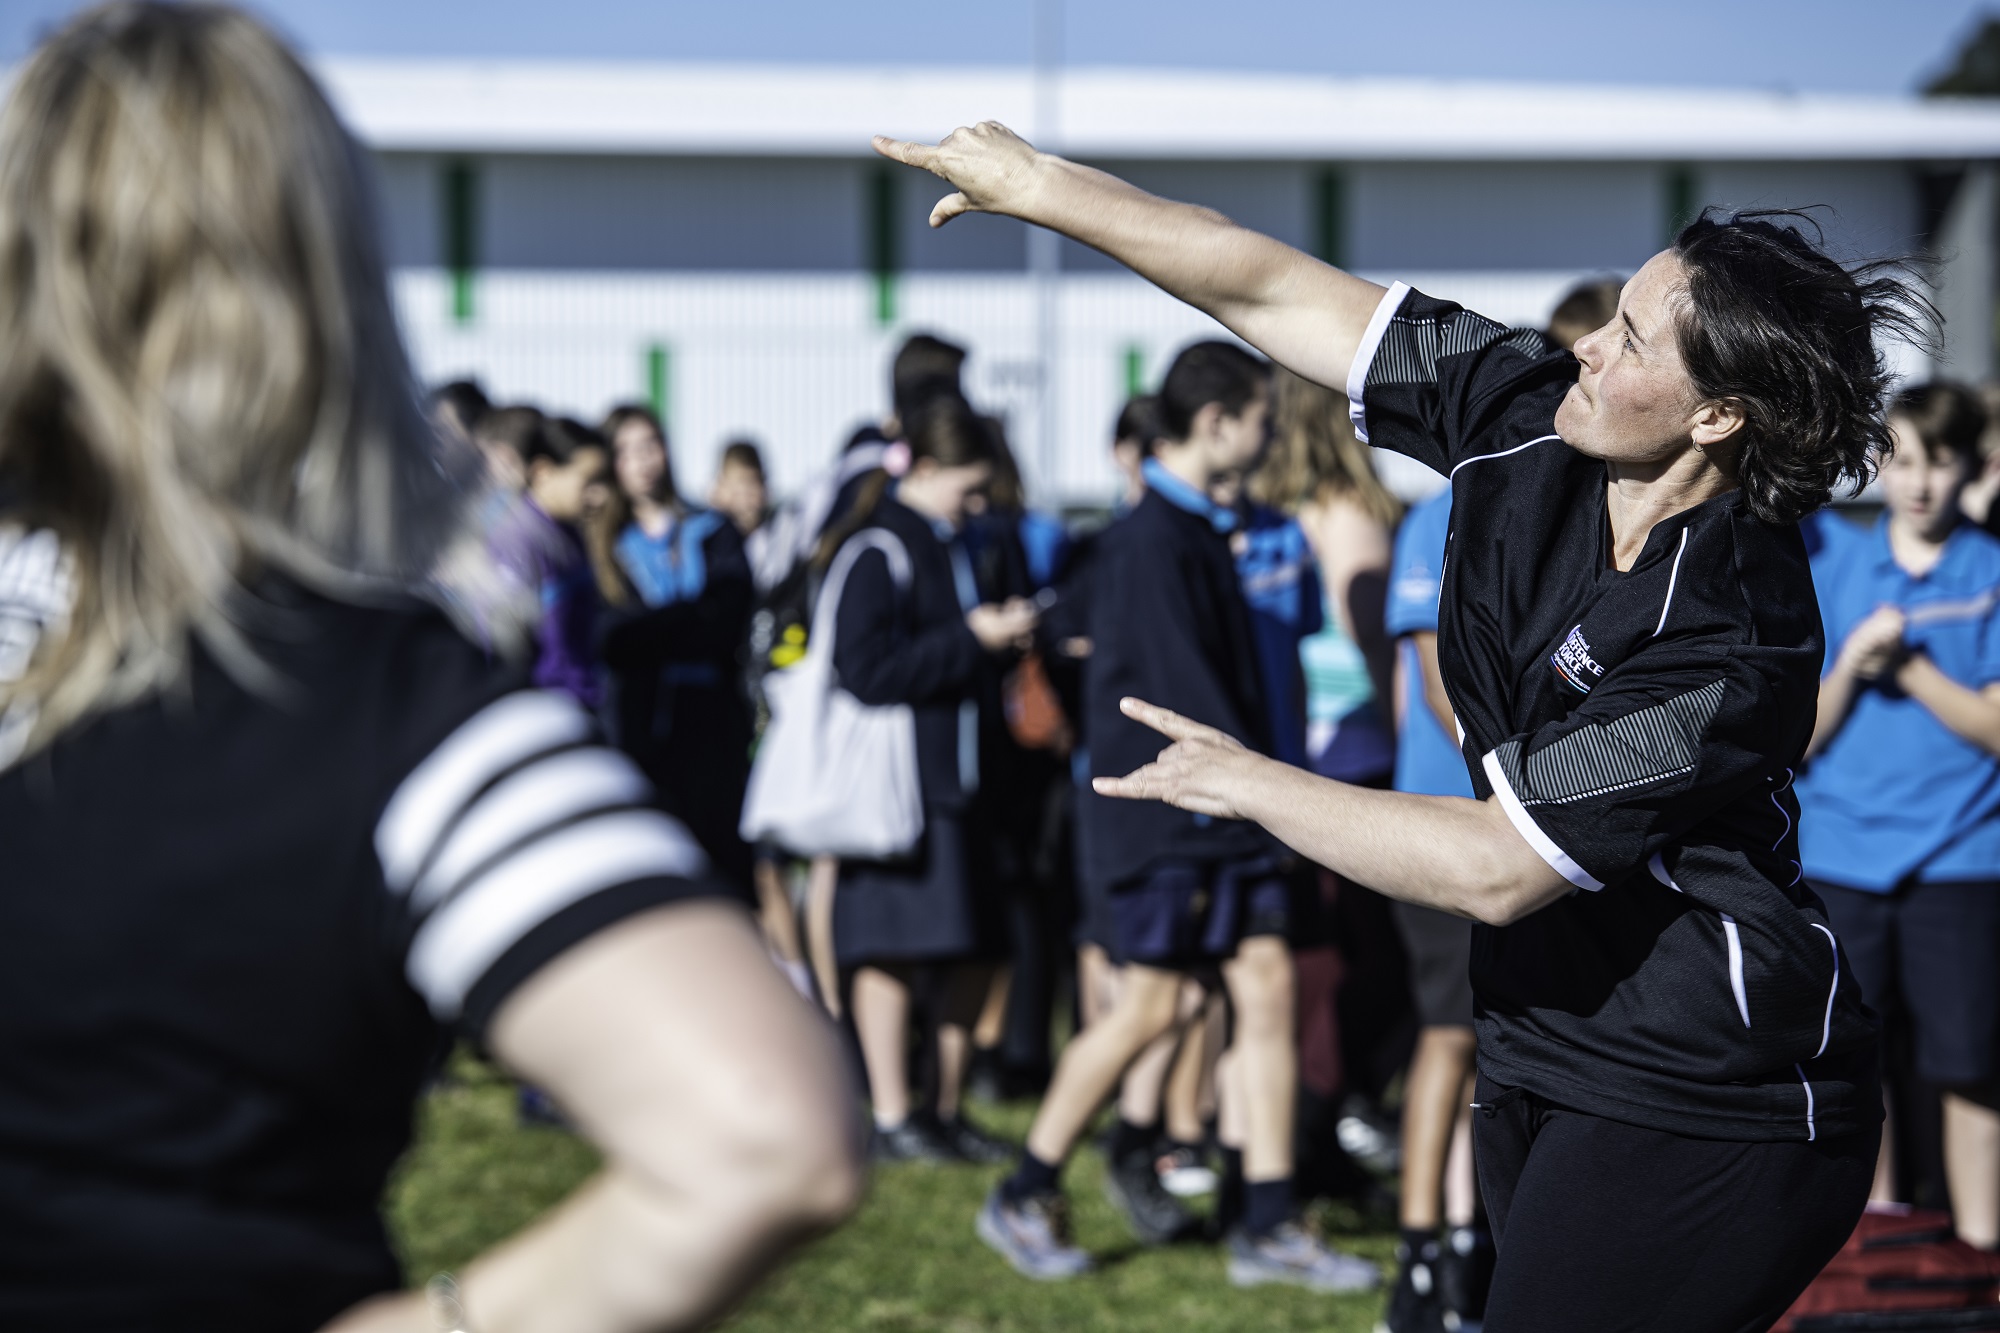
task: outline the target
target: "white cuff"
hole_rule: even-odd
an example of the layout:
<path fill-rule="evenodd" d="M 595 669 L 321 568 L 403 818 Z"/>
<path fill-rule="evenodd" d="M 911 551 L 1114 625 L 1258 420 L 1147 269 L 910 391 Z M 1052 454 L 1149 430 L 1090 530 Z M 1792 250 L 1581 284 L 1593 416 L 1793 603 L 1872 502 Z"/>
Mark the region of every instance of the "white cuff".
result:
<path fill-rule="evenodd" d="M 1589 874 L 1540 829 L 1525 809 L 1505 776 L 1494 752 L 1488 752 L 1483 756 L 1482 767 L 1503 809 L 1513 826 L 1545 862 L 1577 888 L 1595 892 L 1604 889 L 1604 884 Z"/>
<path fill-rule="evenodd" d="M 1346 385 L 1350 417 L 1358 440 L 1364 444 L 1368 443 L 1363 401 L 1367 375 L 1391 320 L 1411 290 L 1407 284 L 1395 281 L 1380 301 L 1363 333 L 1348 375 Z"/>

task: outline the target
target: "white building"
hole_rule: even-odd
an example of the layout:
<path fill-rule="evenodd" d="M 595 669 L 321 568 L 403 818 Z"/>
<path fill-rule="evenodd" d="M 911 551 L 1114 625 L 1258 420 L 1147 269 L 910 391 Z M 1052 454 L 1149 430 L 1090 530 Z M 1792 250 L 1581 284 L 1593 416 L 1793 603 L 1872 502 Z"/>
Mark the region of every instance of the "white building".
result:
<path fill-rule="evenodd" d="M 1945 258 L 1940 298 L 1952 320 L 1944 368 L 1971 377 L 1992 371 L 1995 207 L 2000 111 L 1970 102 L 1076 69 L 1039 86 L 1028 71 L 334 60 L 320 67 L 342 110 L 380 159 L 388 250 L 418 367 L 431 381 L 476 374 L 496 396 L 593 416 L 620 399 L 652 398 L 665 409 L 684 481 L 699 488 L 724 437 L 759 438 L 784 489 L 825 460 L 850 426 L 883 410 L 888 357 L 903 334 L 926 329 L 970 344 L 973 395 L 1007 414 L 1016 448 L 1043 499 L 1089 501 L 1109 489 L 1104 437 L 1123 395 L 1154 378 L 1177 346 L 1216 327 L 1080 246 L 1034 242 L 1020 223 L 975 215 L 933 232 L 925 221 L 942 183 L 869 154 L 871 132 L 930 139 L 976 119 L 998 118 L 1162 194 L 1212 205 L 1245 223 L 1370 276 L 1397 276 L 1511 322 L 1540 323 L 1572 281 L 1632 271 L 1703 205 L 1826 205 L 1826 231 L 1849 256 L 1928 252 Z"/>

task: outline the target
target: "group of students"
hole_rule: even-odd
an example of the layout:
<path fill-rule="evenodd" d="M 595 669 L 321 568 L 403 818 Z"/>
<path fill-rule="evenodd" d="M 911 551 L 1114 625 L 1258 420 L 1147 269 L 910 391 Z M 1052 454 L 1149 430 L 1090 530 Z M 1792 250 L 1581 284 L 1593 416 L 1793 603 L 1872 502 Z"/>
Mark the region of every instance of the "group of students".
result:
<path fill-rule="evenodd" d="M 754 445 L 727 445 L 708 507 L 679 499 L 661 425 L 645 407 L 620 407 L 598 428 L 486 402 L 469 383 L 435 396 L 438 419 L 477 442 L 494 476 L 526 499 L 492 540 L 502 566 L 533 582 L 543 605 L 535 679 L 594 709 L 729 878 L 757 899 L 767 944 L 801 989 L 850 1022 L 873 1110 L 875 1159 L 1013 1165 L 977 1219 L 979 1235 L 1028 1276 L 1062 1278 L 1090 1267 L 1068 1240 L 1059 1177 L 1065 1160 L 1107 1103 L 1107 1194 L 1145 1243 L 1181 1241 L 1201 1229 L 1180 1196 L 1220 1189 L 1210 1232 L 1228 1240 L 1230 1278 L 1351 1291 L 1375 1284 L 1377 1272 L 1296 1226 L 1295 1148 L 1314 1152 L 1319 1101 L 1385 1051 L 1409 1054 L 1401 1085 L 1400 1243 L 1387 1327 L 1413 1333 L 1479 1317 L 1493 1253 L 1470 1163 L 1474 1030 L 1470 922 L 1421 905 L 1388 901 L 1285 852 L 1252 826 L 1093 794 L 1088 778 L 1125 774 L 1153 756 L 1155 735 L 1119 711 L 1127 695 L 1212 719 L 1266 753 L 1338 781 L 1433 795 L 1471 795 L 1436 642 L 1451 488 L 1404 508 L 1378 480 L 1342 397 L 1221 341 L 1193 344 L 1118 418 L 1110 448 L 1123 485 L 1104 526 L 1074 530 L 1025 504 L 1002 424 L 966 400 L 962 348 L 919 334 L 896 357 L 888 418 L 853 435 L 833 472 L 774 516 Z M 1943 1095 L 1942 1166 L 1962 1236 L 2000 1242 L 2000 1117 L 1993 1108 L 2000 980 L 2000 545 L 1967 514 L 1981 496 L 1987 411 L 1971 390 L 1940 382 L 1904 391 L 1890 414 L 1899 448 L 1883 471 L 1884 516 L 1872 534 L 1830 509 L 1806 525 L 1829 648 L 1818 725 L 1796 784 L 1802 857 L 1870 1002 L 1906 1021 L 1909 1074 Z M 909 857 L 815 864 L 795 897 L 788 849 L 746 846 L 737 831 L 765 673 L 798 658 L 811 595 L 847 544 L 855 546 L 828 644 L 840 685 L 866 704 L 912 706 L 926 833 Z M 1024 1150 L 1000 1141 L 964 1113 L 966 1090 L 981 1066 L 1011 1090 L 1046 1093 Z M 1343 1020 L 1344 972 L 1408 978 L 1404 1027 Z M 1562 348 L 1613 318 L 1620 284 L 1593 281 L 1566 296 L 1542 336 Z M 1047 1034 L 1062 972 L 1072 969 L 1079 1035 L 1049 1076 Z M 1879 1158 L 1876 1197 L 1897 1197 L 1894 1135 Z M 889 533 L 911 556 L 901 572 L 869 531 Z M 1922 1096 L 1891 1080 L 1906 1117 L 1924 1116 Z M 1916 1127 L 1899 1139 L 1906 1157 L 1926 1146 Z"/>
<path fill-rule="evenodd" d="M 1360 1061 L 1326 1012 L 1370 890 L 1392 901 L 1424 1031 L 1405 1088 L 1404 1244 L 1388 1320 L 1397 1333 L 1461 1324 L 1479 1305 L 1482 1208 L 1495 1245 L 1484 1318 L 1495 1333 L 1768 1329 L 1849 1236 L 1869 1197 L 1909 1190 L 1935 1088 L 1947 1198 L 1965 1240 L 2000 1242 L 1994 957 L 2000 952 L 2000 547 L 1988 534 L 1997 479 L 1978 397 L 1943 383 L 1896 391 L 1877 340 L 1922 336 L 1936 314 L 1895 266 L 1836 263 L 1795 213 L 1704 214 L 1616 292 L 1580 295 L 1580 335 L 1512 329 L 1397 283 L 1387 289 L 981 124 L 932 145 L 877 139 L 877 151 L 950 182 L 932 222 L 986 210 L 1055 229 L 1116 258 L 1242 337 L 1188 346 L 1117 429 L 1130 484 L 1116 520 L 1076 540 L 1025 507 L 999 425 L 966 401 L 959 348 L 918 338 L 898 357 L 893 411 L 798 502 L 771 515 L 741 450 L 707 508 L 679 498 L 659 422 L 628 408 L 595 429 L 449 388 L 420 410 L 370 228 L 365 159 L 302 64 L 254 19 L 228 8 L 120 0 L 73 18 L 21 68 L 0 126 L 0 839 L 10 863 L 0 907 L 0 1322 L 81 1329 L 688 1328 L 712 1319 L 790 1248 L 849 1214 L 862 1186 L 859 1102 L 828 1026 L 796 992 L 854 1017 L 879 1156 L 1010 1163 L 971 1225 L 1021 1273 L 1063 1280 L 1092 1264 L 1068 1237 L 1061 1171 L 1101 1106 L 1117 1097 L 1108 1190 L 1145 1240 L 1178 1237 L 1212 1137 L 1230 1279 L 1353 1291 L 1379 1277 L 1298 1225 L 1300 1095 Z M 407 1291 L 378 1208 L 423 1088 L 457 1039 L 487 1050 L 604 1149 L 603 1172 L 530 1229 Z M 757 729 L 757 677 L 814 652 L 861 704 L 909 708 L 925 834 L 909 856 L 811 865 L 801 932 L 776 848 L 747 846 L 738 814 Z M 1082 1023 L 1018 1151 L 964 1117 L 965 1077 L 991 1018 L 1047 1004 L 1053 889 L 1074 872 Z M 1368 443 L 1426 463 L 1451 489 L 1402 521 L 1367 469 Z M 1871 532 L 1824 508 L 1880 465 L 1885 514 Z M 1448 1164 L 1469 1109 L 1478 1191 Z M 801 611 L 817 585 L 833 627 L 814 644 Z"/>

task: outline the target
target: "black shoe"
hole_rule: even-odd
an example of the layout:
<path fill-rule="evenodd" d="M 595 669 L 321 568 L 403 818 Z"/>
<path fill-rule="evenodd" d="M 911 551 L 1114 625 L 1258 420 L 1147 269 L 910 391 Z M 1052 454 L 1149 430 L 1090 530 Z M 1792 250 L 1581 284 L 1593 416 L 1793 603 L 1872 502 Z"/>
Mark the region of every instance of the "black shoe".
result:
<path fill-rule="evenodd" d="M 1388 1333 L 1446 1333 L 1445 1303 L 1440 1292 L 1437 1245 L 1430 1241 L 1422 1254 L 1412 1255 L 1407 1245 L 1399 1245 L 1397 1250 L 1398 1268 L 1396 1281 L 1389 1298 L 1384 1327 Z"/>
<path fill-rule="evenodd" d="M 977 1126 L 961 1113 L 957 1118 L 932 1122 L 932 1131 L 956 1160 L 977 1165 L 995 1166 L 1013 1163 L 1020 1150 L 1019 1146 L 1002 1139 Z"/>
<path fill-rule="evenodd" d="M 972 1054 L 965 1077 L 965 1099 L 991 1104 L 1007 1100 L 1004 1073 L 997 1050 L 977 1047 Z"/>
<path fill-rule="evenodd" d="M 1150 1152 L 1140 1152 L 1107 1162 L 1104 1189 L 1107 1198 L 1125 1219 L 1141 1242 L 1148 1245 L 1167 1244 L 1190 1232 L 1197 1222 L 1177 1199 L 1163 1188 Z"/>
<path fill-rule="evenodd" d="M 870 1160 L 880 1163 L 909 1162 L 932 1163 L 950 1162 L 959 1160 L 934 1125 L 925 1118 L 913 1115 L 900 1124 L 888 1129 L 877 1128 L 871 1139 Z"/>
<path fill-rule="evenodd" d="M 1491 1235 L 1485 1230 L 1472 1227 L 1454 1227 L 1449 1230 L 1442 1247 L 1437 1270 L 1439 1291 L 1445 1309 L 1463 1320 L 1482 1320 L 1492 1279 L 1496 1255 Z"/>

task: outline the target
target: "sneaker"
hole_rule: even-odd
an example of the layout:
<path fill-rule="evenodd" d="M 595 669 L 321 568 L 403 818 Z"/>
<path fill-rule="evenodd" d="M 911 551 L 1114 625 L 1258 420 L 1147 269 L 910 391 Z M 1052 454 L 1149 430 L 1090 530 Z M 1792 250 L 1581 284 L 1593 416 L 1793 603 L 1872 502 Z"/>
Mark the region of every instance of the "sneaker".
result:
<path fill-rule="evenodd" d="M 1233 1286 L 1244 1287 L 1272 1284 L 1295 1285 L 1322 1292 L 1358 1292 L 1374 1289 L 1381 1279 L 1375 1265 L 1327 1246 L 1296 1223 L 1286 1222 L 1264 1237 L 1252 1237 L 1239 1228 L 1228 1239 L 1228 1277 Z"/>
<path fill-rule="evenodd" d="M 1464 1321 L 1482 1320 L 1493 1274 L 1496 1254 L 1490 1232 L 1475 1227 L 1454 1227 L 1448 1231 L 1437 1269 L 1437 1283 L 1444 1310 Z"/>
<path fill-rule="evenodd" d="M 1384 1322 L 1380 1327 L 1382 1333 L 1449 1333 L 1445 1303 L 1441 1296 L 1437 1263 L 1430 1257 L 1410 1255 L 1405 1247 L 1398 1246 L 1398 1276 L 1389 1298 Z"/>
<path fill-rule="evenodd" d="M 1011 1164 L 1019 1153 L 1019 1147 L 988 1132 L 972 1122 L 962 1114 L 950 1120 L 932 1121 L 932 1130 L 956 1159 L 971 1164 L 993 1166 Z"/>
<path fill-rule="evenodd" d="M 978 1213 L 974 1229 L 980 1239 L 1004 1258 L 1016 1271 L 1031 1279 L 1047 1281 L 1068 1279 L 1089 1271 L 1094 1265 L 1086 1252 L 1070 1244 L 1067 1201 L 1059 1192 L 1035 1196 L 1013 1203 L 1006 1201 L 997 1185 Z"/>
<path fill-rule="evenodd" d="M 1379 1176 L 1390 1177 L 1397 1175 L 1401 1169 L 1400 1129 L 1359 1096 L 1350 1096 L 1343 1104 L 1335 1128 L 1336 1141 L 1348 1155 Z"/>
<path fill-rule="evenodd" d="M 958 1161 L 952 1149 L 931 1122 L 924 1117 L 913 1115 L 899 1125 L 886 1129 L 877 1127 L 871 1139 L 870 1159 L 878 1163 L 917 1162 L 930 1163 Z"/>
<path fill-rule="evenodd" d="M 1205 1161 L 1200 1147 L 1189 1144 L 1170 1144 L 1154 1159 L 1154 1168 L 1162 1187 L 1171 1195 L 1182 1199 L 1207 1196 L 1216 1192 L 1220 1177 Z"/>
<path fill-rule="evenodd" d="M 1104 1193 L 1144 1245 L 1162 1245 L 1178 1239 L 1195 1227 L 1196 1220 L 1175 1197 L 1164 1189 L 1150 1154 L 1138 1153 L 1108 1163 L 1104 1180 Z"/>

